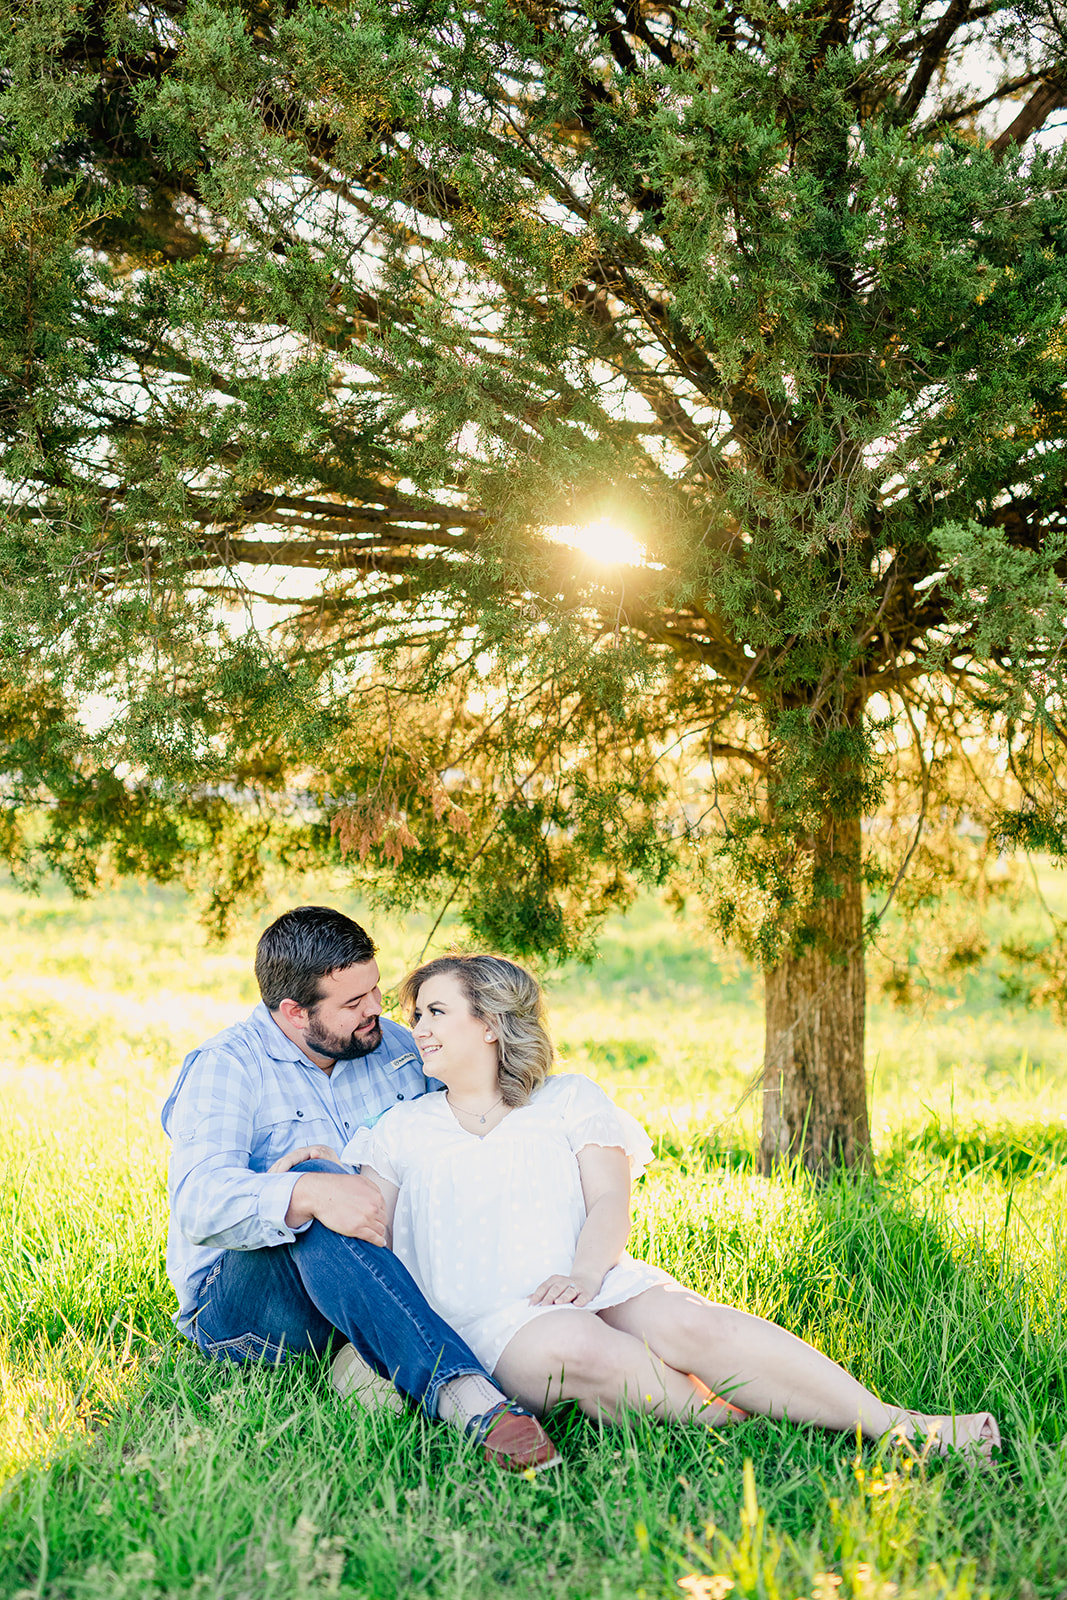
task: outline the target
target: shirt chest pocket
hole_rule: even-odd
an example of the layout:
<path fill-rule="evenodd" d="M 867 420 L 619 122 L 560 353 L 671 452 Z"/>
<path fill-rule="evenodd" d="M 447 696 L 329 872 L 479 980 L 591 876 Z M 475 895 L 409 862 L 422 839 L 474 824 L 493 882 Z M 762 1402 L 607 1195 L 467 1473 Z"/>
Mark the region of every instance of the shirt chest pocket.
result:
<path fill-rule="evenodd" d="M 264 1137 L 256 1151 L 256 1166 L 261 1170 L 266 1170 L 278 1159 L 303 1146 L 322 1145 L 338 1150 L 341 1140 L 331 1120 L 323 1114 L 321 1108 L 305 1103 L 275 1101 L 262 1109 L 262 1124 Z"/>

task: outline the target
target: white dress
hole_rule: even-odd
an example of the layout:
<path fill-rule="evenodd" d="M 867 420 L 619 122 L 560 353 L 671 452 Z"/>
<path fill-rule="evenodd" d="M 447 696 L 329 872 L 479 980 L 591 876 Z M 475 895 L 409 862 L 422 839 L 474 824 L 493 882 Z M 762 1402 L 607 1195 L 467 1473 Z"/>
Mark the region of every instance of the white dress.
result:
<path fill-rule="evenodd" d="M 589 1079 L 576 1073 L 550 1076 L 524 1107 L 514 1109 L 482 1139 L 462 1128 L 440 1090 L 389 1109 L 372 1127 L 360 1129 L 341 1154 L 346 1163 L 368 1165 L 399 1189 L 393 1228 L 393 1247 L 432 1306 L 467 1343 L 490 1373 L 516 1331 L 539 1315 L 578 1308 L 529 1305 L 528 1297 L 549 1275 L 569 1273 L 586 1213 L 576 1153 L 589 1144 L 623 1148 L 635 1173 L 642 1171 L 653 1153 L 644 1129 Z M 621 1303 L 654 1286 L 673 1281 L 659 1269 L 626 1255 L 607 1272 L 598 1295 L 582 1310 L 595 1311 Z"/>

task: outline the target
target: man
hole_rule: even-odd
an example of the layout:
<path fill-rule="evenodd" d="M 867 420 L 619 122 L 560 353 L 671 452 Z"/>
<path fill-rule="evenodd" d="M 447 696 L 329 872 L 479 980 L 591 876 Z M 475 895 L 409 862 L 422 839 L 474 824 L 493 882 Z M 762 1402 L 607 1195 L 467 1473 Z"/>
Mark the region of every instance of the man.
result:
<path fill-rule="evenodd" d="M 325 907 L 299 907 L 276 919 L 258 941 L 255 969 L 263 1001 L 245 1021 L 232 1025 L 187 1057 L 163 1111 L 163 1127 L 173 1141 L 169 1183 L 171 1217 L 166 1265 L 179 1299 L 178 1327 L 210 1358 L 282 1362 L 291 1352 L 326 1352 L 338 1331 L 349 1342 L 333 1365 L 336 1386 L 369 1390 L 389 1376 L 406 1397 L 480 1441 L 488 1459 L 517 1470 L 546 1467 L 559 1459 L 539 1423 L 496 1389 L 469 1349 L 431 1309 L 399 1260 L 386 1247 L 382 1195 L 372 1183 L 331 1160 L 306 1161 L 283 1173 L 270 1166 L 295 1149 L 318 1143 L 337 1148 L 396 1101 L 423 1094 L 428 1086 L 409 1031 L 383 1018 L 374 942 L 352 919 Z"/>

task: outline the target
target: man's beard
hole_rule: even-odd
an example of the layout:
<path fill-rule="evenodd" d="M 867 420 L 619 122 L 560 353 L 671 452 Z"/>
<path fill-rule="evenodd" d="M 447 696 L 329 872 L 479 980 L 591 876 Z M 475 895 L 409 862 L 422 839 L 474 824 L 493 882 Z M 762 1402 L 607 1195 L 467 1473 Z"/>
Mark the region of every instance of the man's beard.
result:
<path fill-rule="evenodd" d="M 315 1016 L 313 1011 L 309 1018 L 310 1025 L 305 1034 L 305 1047 L 318 1054 L 335 1060 L 360 1058 L 375 1051 L 383 1041 L 380 1023 L 376 1022 L 372 1031 L 358 1036 L 354 1034 L 344 1037 L 325 1032 L 316 1026 Z"/>

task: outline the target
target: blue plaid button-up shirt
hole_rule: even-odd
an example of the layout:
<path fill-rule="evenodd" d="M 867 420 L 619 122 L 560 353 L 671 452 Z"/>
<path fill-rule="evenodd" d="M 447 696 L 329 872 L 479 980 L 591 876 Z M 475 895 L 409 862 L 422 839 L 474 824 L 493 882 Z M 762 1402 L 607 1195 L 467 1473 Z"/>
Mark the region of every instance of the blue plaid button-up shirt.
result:
<path fill-rule="evenodd" d="M 357 1060 L 339 1061 L 329 1076 L 311 1063 L 280 1029 L 261 1002 L 246 1020 L 232 1025 L 188 1055 L 162 1113 L 163 1128 L 174 1142 L 169 1170 L 170 1220 L 166 1267 L 179 1299 L 178 1327 L 187 1333 L 203 1280 L 224 1250 L 251 1250 L 293 1242 L 297 1234 L 284 1222 L 298 1174 L 268 1172 L 271 1163 L 297 1147 L 319 1143 L 341 1150 L 359 1126 L 370 1125 L 389 1105 L 424 1094 L 428 1085 L 410 1032 L 383 1017 L 381 1046 L 374 1052 Z"/>

